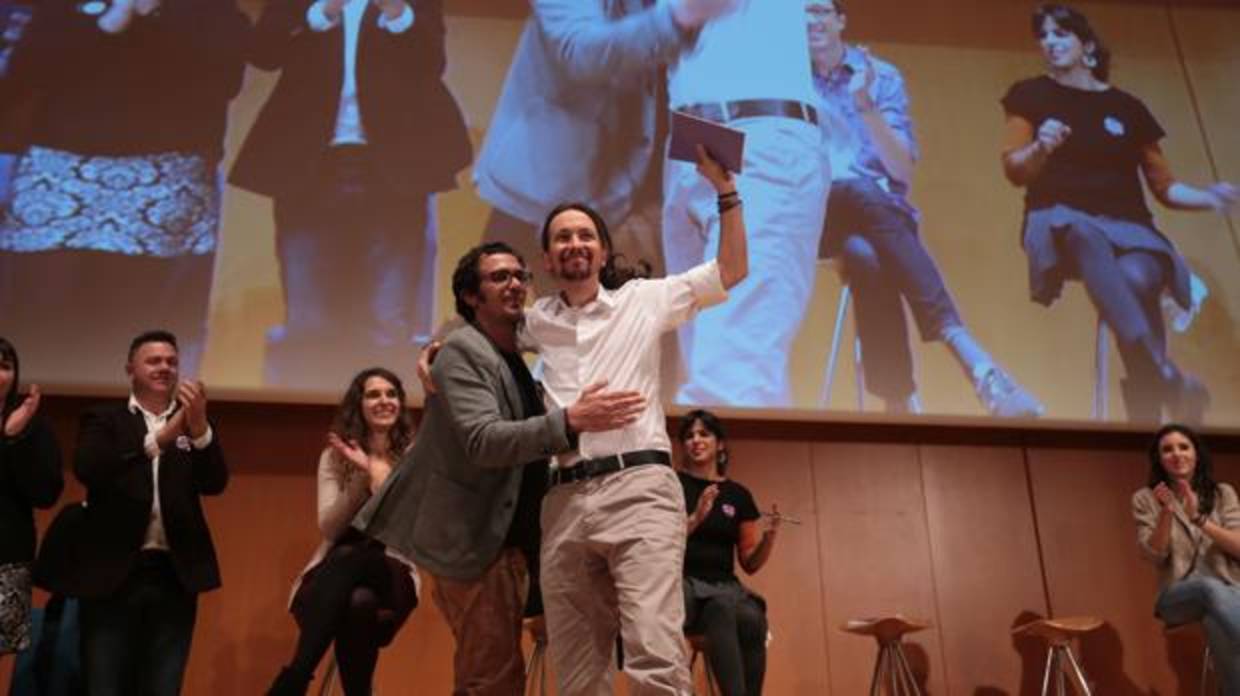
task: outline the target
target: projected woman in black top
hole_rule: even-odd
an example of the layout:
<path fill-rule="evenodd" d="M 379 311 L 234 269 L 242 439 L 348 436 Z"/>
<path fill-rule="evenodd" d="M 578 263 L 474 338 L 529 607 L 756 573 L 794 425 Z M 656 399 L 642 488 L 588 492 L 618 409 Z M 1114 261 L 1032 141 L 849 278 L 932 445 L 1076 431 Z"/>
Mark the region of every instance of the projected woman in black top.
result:
<path fill-rule="evenodd" d="M 766 531 L 760 528 L 758 509 L 750 490 L 726 477 L 728 458 L 725 433 L 719 419 L 709 411 L 697 410 L 688 413 L 678 433 L 685 453 L 679 475 L 689 513 L 684 578 L 687 632 L 705 635 L 708 661 L 724 696 L 754 696 L 761 694 L 766 662 L 767 623 L 765 601 L 741 584 L 734 571 L 734 557 L 749 575 L 758 572 L 770 557 L 780 520 L 775 515 Z"/>
<path fill-rule="evenodd" d="M 1108 84 L 1110 53 L 1082 13 L 1061 5 L 1043 5 L 1033 13 L 1031 25 L 1047 66 L 1047 74 L 1015 83 L 1001 100 L 1008 120 L 1006 144 L 1002 159 L 1005 174 L 1012 183 L 1026 188 L 1023 245 L 1027 253 L 1032 299 L 1048 306 L 1058 297 L 1065 280 L 1081 280 L 1100 315 L 1114 333 L 1127 375 L 1121 385 L 1129 421 L 1157 421 L 1164 407 L 1180 420 L 1199 421 L 1210 400 L 1207 389 L 1195 378 L 1181 371 L 1168 357 L 1160 297 L 1165 291 L 1184 311 L 1192 308 L 1191 271 L 1172 243 L 1155 228 L 1142 191 L 1142 174 L 1155 198 L 1171 209 L 1224 211 L 1236 205 L 1237 187 L 1225 182 L 1200 189 L 1175 180 L 1158 145 L 1165 133 L 1141 100 Z"/>

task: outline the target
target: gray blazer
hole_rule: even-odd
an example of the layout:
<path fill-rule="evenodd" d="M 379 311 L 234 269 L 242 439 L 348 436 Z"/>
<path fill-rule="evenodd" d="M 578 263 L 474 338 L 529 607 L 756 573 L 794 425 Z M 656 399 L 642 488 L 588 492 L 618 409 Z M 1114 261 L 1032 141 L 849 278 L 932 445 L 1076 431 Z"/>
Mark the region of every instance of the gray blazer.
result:
<path fill-rule="evenodd" d="M 570 449 L 564 410 L 558 409 L 542 416 L 526 417 L 518 386 L 503 358 L 491 341 L 473 325 L 465 325 L 450 334 L 436 357 L 431 373 L 439 393 L 428 398 L 415 443 L 382 487 L 360 510 L 351 524 L 436 575 L 463 580 L 477 579 L 497 558 L 512 522 L 522 478 L 522 465 Z"/>
<path fill-rule="evenodd" d="M 665 77 L 661 65 L 668 64 L 695 45 L 697 32 L 683 32 L 675 25 L 667 2 L 646 7 L 643 0 L 531 0 L 532 14 L 523 31 L 472 176 L 481 196 L 499 210 L 533 224 L 540 224 L 547 211 L 563 201 L 586 201 L 598 208 L 605 219 L 621 222 L 627 213 L 635 190 L 641 184 L 659 143 L 654 142 L 657 90 Z"/>

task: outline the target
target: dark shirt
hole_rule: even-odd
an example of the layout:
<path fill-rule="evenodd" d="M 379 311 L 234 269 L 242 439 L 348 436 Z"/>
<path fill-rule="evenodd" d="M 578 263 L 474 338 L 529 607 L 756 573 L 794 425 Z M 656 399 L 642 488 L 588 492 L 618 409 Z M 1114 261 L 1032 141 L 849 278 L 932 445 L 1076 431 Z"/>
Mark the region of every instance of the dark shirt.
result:
<path fill-rule="evenodd" d="M 24 431 L 12 439 L 0 434 L 0 565 L 32 561 L 34 557 L 36 533 L 32 508 L 46 508 L 55 503 L 63 488 L 62 462 L 59 447 L 50 429 L 42 419 L 36 417 Z"/>
<path fill-rule="evenodd" d="M 736 580 L 734 568 L 735 549 L 740 541 L 740 523 L 759 519 L 760 514 L 752 495 L 743 485 L 730 480 L 714 482 L 698 478 L 678 471 L 685 498 L 686 508 L 690 513 L 694 510 L 703 491 L 713 483 L 719 485 L 719 493 L 709 514 L 688 538 L 686 547 L 684 572 L 686 576 L 712 581 Z"/>
<path fill-rule="evenodd" d="M 1017 82 L 1001 100 L 1006 113 L 1024 118 L 1036 129 L 1047 119 L 1054 118 L 1066 124 L 1072 133 L 1057 150 L 1050 154 L 1038 176 L 1027 185 L 1026 210 L 1037 210 L 1063 204 L 1085 212 L 1148 224 L 1152 221 L 1139 174 L 1142 152 L 1145 147 L 1158 142 L 1166 133 L 1140 99 L 1114 87 L 1101 91 L 1092 91 L 1066 87 L 1046 75 Z"/>
<path fill-rule="evenodd" d="M 548 486 L 548 460 L 538 460 L 523 465 L 522 480 L 514 514 L 505 542 L 505 547 L 516 547 L 536 558 L 540 539 L 540 512 L 542 499 Z M 500 351 L 519 389 L 524 413 L 526 418 L 546 414 L 535 382 L 527 366 L 519 354 Z"/>
<path fill-rule="evenodd" d="M 135 16 L 123 32 L 108 35 L 97 26 L 98 15 L 90 14 L 97 4 L 63 0 L 43 0 L 36 9 L 28 30 L 11 57 L 10 76 L 0 94 L 0 104 L 14 103 L 33 93 L 41 106 L 28 141 L 33 144 L 83 155 L 131 156 L 180 151 L 218 161 L 221 155 L 229 101 L 240 91 L 250 24 L 232 0 L 165 0 L 160 9 L 148 16 Z"/>

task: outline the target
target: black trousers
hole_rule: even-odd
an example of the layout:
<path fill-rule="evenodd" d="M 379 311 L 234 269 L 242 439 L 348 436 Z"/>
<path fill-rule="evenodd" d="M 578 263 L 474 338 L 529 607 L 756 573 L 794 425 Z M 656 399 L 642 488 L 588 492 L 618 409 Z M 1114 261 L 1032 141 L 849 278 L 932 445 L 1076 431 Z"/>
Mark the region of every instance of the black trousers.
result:
<path fill-rule="evenodd" d="M 285 322 L 268 333 L 265 367 L 265 383 L 315 390 L 336 390 L 360 365 L 385 365 L 393 368 L 412 363 L 418 343 L 430 337 L 434 295 L 435 232 L 430 213 L 432 198 L 429 193 L 417 194 L 392 191 L 373 170 L 366 147 L 332 147 L 322 161 L 308 164 L 319 169 L 314 185 L 298 195 L 274 200 L 276 247 L 285 304 Z"/>
<path fill-rule="evenodd" d="M 735 579 L 717 582 L 686 577 L 684 583 L 686 610 L 686 632 L 704 635 L 707 645 L 707 659 L 723 696 L 761 696 L 766 664 L 766 641 L 768 630 L 765 604 L 761 598 L 749 592 Z"/>
<path fill-rule="evenodd" d="M 343 691 L 347 696 L 365 696 L 369 694 L 380 648 L 389 644 L 417 604 L 416 590 L 407 567 L 387 556 L 382 545 L 352 531 L 332 548 L 322 562 L 307 574 L 293 602 L 292 611 L 300 629 L 299 637 L 290 669 L 298 675 L 309 676 L 333 642 Z"/>
<path fill-rule="evenodd" d="M 80 600 L 82 666 L 89 696 L 177 696 L 180 692 L 190 649 L 197 608 L 197 594 L 185 590 L 176 575 L 169 556 L 164 552 L 143 551 L 138 565 L 120 588 L 109 597 Z"/>

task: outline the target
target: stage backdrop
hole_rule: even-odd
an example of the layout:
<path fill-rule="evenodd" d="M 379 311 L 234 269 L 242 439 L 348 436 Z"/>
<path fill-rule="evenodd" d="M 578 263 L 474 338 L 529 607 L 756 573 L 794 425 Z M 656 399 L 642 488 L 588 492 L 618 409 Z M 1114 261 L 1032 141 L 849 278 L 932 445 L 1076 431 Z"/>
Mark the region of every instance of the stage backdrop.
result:
<path fill-rule="evenodd" d="M 902 70 L 921 153 L 909 198 L 920 211 L 921 233 L 967 326 L 993 356 L 1046 406 L 1045 420 L 1094 419 L 1096 387 L 1108 398 L 1108 420 L 1126 419 L 1120 388 L 1123 366 L 1109 339 L 1101 384 L 1096 348 L 1098 315 L 1080 283 L 1068 283 L 1059 302 L 1048 308 L 1030 301 L 1025 255 L 1019 243 L 1024 193 L 1004 180 L 999 160 L 1004 120 L 999 100 L 1012 83 L 1042 72 L 1041 54 L 1028 29 L 1032 3 L 1021 1 L 908 3 L 895 0 L 850 3 L 846 37 Z M 1240 179 L 1240 98 L 1233 87 L 1240 72 L 1240 10 L 1225 6 L 1108 2 L 1079 4 L 1114 52 L 1114 84 L 1140 97 L 1168 133 L 1163 145 L 1172 168 L 1183 180 L 1198 184 Z M 219 394 L 252 400 L 332 401 L 369 354 L 336 348 L 308 369 L 272 379 L 272 347 L 286 318 L 271 199 L 226 184 L 200 365 L 193 369 Z M 1169 351 L 1175 362 L 1207 383 L 1214 398 L 1205 422 L 1216 427 L 1240 427 L 1240 255 L 1240 240 L 1232 220 L 1213 214 L 1171 212 L 1152 203 L 1157 227 L 1172 240 L 1211 293 L 1187 332 L 1170 334 Z M 486 138 L 529 10 L 525 2 L 447 0 L 445 8 L 446 84 L 464 117 L 476 156 Z M 871 395 L 859 399 L 851 316 L 843 319 L 833 393 L 823 394 L 828 355 L 841 299 L 841 277 L 834 265 L 823 261 L 789 358 L 794 409 L 880 412 L 883 403 Z M 123 380 L 124 345 L 99 343 L 91 334 L 41 343 L 44 333 L 0 315 L 0 332 L 19 345 L 24 378 L 61 393 L 94 393 Z M 480 240 L 494 210 L 476 191 L 469 166 L 456 173 L 457 188 L 434 195 L 426 251 L 433 254 L 434 281 L 413 267 L 420 300 L 434 311 L 421 322 L 429 328 L 454 315 L 449 279 L 459 254 Z M 986 416 L 973 388 L 942 343 L 922 343 L 910 318 L 910 337 L 918 393 L 926 414 L 951 417 Z M 75 326 L 79 303 L 92 307 L 92 318 L 143 328 L 167 323 L 167 318 L 109 298 L 124 282 L 46 277 L 46 283 L 79 282 L 83 290 L 46 323 Z M 281 74 L 248 67 L 229 112 L 221 174 L 227 174 Z M 614 220 L 619 249 L 662 266 L 657 187 L 653 201 L 641 201 L 633 221 Z M 370 270 L 365 260 L 340 257 L 336 273 L 347 279 L 364 279 Z M 6 303 L 21 303 L 44 289 L 0 284 Z M 407 347 L 390 366 L 411 377 L 417 328 Z M 527 237 L 524 248 L 544 290 L 549 287 L 534 240 Z M 677 379 L 674 356 L 666 361 L 667 400 Z M 246 0 L 241 9 L 258 18 L 262 3 Z M 288 162 L 290 176 L 317 160 Z M 595 90 L 583 88 L 573 99 L 590 100 Z M 21 264 L 21 254 L 9 253 L 2 263 Z M 346 323 L 335 330 L 347 338 L 356 328 Z"/>

